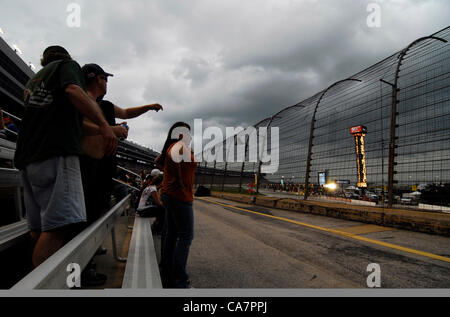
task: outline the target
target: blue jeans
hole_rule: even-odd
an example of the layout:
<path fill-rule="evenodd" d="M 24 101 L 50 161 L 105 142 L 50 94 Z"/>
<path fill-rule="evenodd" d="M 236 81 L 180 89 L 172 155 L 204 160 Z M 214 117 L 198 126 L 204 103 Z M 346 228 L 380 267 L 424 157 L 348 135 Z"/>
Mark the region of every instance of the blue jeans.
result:
<path fill-rule="evenodd" d="M 193 240 L 194 232 L 193 206 L 192 202 L 182 202 L 177 200 L 169 195 L 163 194 L 162 199 L 166 210 L 165 215 L 164 227 L 162 237 L 161 260 L 161 275 L 164 288 L 189 288 L 189 277 L 186 271 L 186 266 L 189 254 L 190 246 Z"/>

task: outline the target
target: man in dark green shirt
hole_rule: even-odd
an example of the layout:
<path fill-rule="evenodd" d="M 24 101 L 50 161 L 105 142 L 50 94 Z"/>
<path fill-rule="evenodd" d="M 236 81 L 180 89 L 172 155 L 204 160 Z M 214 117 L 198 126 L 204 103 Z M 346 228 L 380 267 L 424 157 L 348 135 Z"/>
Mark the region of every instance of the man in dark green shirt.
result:
<path fill-rule="evenodd" d="M 33 252 L 33 263 L 36 267 L 64 245 L 74 224 L 86 221 L 86 213 L 78 158 L 82 153 L 81 143 L 83 115 L 97 124 L 100 132 L 106 141 L 106 151 L 111 154 L 117 151 L 117 138 L 102 114 L 95 100 L 86 94 L 83 74 L 78 63 L 72 60 L 68 52 L 60 46 L 50 46 L 44 51 L 41 63 L 43 67 L 27 84 L 24 93 L 25 112 L 18 138 L 14 164 L 22 171 L 25 205 L 30 232 L 35 246 Z"/>

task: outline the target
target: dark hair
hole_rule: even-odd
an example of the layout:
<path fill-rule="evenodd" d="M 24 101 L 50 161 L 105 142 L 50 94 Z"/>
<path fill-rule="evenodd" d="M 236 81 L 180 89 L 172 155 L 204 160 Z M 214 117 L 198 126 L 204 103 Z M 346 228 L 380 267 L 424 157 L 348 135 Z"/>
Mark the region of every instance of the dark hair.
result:
<path fill-rule="evenodd" d="M 44 54 L 42 59 L 41 60 L 41 65 L 44 67 L 50 63 L 54 61 L 65 59 L 71 59 L 71 57 L 68 53 L 56 52 L 48 52 Z"/>
<path fill-rule="evenodd" d="M 168 133 L 168 135 L 162 150 L 160 160 L 162 166 L 164 166 L 167 151 L 171 145 L 179 141 L 179 135 L 176 139 L 172 139 L 172 134 L 173 130 L 179 127 L 186 127 L 190 132 L 191 128 L 187 123 L 183 122 L 176 122 L 170 129 Z"/>
<path fill-rule="evenodd" d="M 159 175 L 155 177 L 150 183 L 150 185 L 154 185 L 157 186 L 162 183 L 163 179 L 163 176 L 161 175 Z"/>

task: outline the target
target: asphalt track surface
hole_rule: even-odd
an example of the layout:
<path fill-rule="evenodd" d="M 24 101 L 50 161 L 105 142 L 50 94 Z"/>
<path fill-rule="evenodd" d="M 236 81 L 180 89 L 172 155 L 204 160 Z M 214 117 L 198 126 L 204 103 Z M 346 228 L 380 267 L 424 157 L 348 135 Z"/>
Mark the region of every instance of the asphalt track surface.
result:
<path fill-rule="evenodd" d="M 195 198 L 194 204 L 195 224 L 195 234 L 191 249 L 187 267 L 194 288 L 274 288 L 278 289 L 339 288 L 368 288 L 367 279 L 374 271 L 368 271 L 368 264 L 375 263 L 379 265 L 381 288 L 409 288 L 413 289 L 428 288 L 450 289 L 450 238 L 446 237 L 395 229 L 339 219 L 244 204 L 211 197 Z"/>

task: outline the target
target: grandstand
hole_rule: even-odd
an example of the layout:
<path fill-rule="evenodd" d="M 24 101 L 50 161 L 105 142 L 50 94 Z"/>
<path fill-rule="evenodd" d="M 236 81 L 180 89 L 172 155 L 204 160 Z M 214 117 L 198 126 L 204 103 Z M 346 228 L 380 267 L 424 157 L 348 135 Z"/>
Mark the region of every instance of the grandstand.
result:
<path fill-rule="evenodd" d="M 5 111 L 16 117 L 21 118 L 24 112 L 23 103 L 23 93 L 24 87 L 29 79 L 34 73 L 31 69 L 17 54 L 0 36 L 0 107 Z"/>

